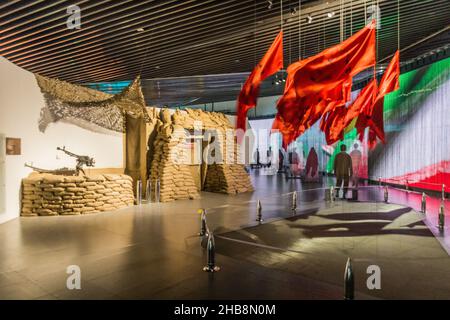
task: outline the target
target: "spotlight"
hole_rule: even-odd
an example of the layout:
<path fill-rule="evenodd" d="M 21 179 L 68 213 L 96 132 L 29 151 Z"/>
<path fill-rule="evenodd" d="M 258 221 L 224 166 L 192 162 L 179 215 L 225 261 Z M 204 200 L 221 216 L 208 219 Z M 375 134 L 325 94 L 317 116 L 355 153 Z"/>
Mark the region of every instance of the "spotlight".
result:
<path fill-rule="evenodd" d="M 146 30 L 143 28 L 139 28 L 135 30 L 138 32 L 142 32 Z"/>
<path fill-rule="evenodd" d="M 273 3 L 271 0 L 266 1 L 268 2 L 268 9 L 272 9 Z"/>
<path fill-rule="evenodd" d="M 160 69 L 160 66 L 155 66 L 155 69 Z"/>
<path fill-rule="evenodd" d="M 293 15 L 293 16 L 297 14 L 297 9 L 295 6 L 291 11 L 291 15 Z"/>
<path fill-rule="evenodd" d="M 310 15 L 307 16 L 308 22 L 308 24 L 312 23 L 313 19 L 314 18 Z"/>
<path fill-rule="evenodd" d="M 279 84 L 280 86 L 281 82 L 278 77 L 278 75 L 276 75 L 275 79 L 274 84 L 278 86 Z"/>
<path fill-rule="evenodd" d="M 330 18 L 334 16 L 335 14 L 335 12 L 330 12 L 328 13 L 327 14 L 328 18 Z"/>

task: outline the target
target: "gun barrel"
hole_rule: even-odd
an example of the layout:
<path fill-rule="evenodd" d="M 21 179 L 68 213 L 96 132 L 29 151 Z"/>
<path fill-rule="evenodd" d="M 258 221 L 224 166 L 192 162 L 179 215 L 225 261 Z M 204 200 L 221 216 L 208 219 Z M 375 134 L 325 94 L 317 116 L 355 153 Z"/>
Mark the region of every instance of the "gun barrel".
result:
<path fill-rule="evenodd" d="M 81 157 L 80 156 L 69 151 L 65 149 L 65 147 L 62 148 L 58 147 L 57 146 L 57 150 L 62 151 L 66 154 L 73 157 L 77 158 Z"/>

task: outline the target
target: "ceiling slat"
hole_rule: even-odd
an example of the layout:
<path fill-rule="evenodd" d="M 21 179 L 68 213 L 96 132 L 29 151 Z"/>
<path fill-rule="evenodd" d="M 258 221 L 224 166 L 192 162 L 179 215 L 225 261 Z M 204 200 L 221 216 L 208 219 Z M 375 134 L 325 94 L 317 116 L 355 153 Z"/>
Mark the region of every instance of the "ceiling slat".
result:
<path fill-rule="evenodd" d="M 267 8 L 268 2 L 264 0 L 187 0 L 183 1 L 167 0 L 97 0 L 81 0 L 75 1 L 48 0 L 44 1 L 12 1 L 0 5 L 0 14 L 2 27 L 0 54 L 30 71 L 78 83 L 123 80 L 130 80 L 140 72 L 143 78 L 191 76 L 195 75 L 250 71 L 267 49 L 279 29 L 280 18 L 279 1 L 273 0 L 272 10 Z M 308 57 L 340 41 L 340 0 L 330 1 L 302 0 L 301 57 Z M 443 28 L 449 22 L 450 8 L 447 0 L 424 1 L 412 0 L 400 0 L 401 46 L 407 47 Z M 395 51 L 397 40 L 397 0 L 344 0 L 343 4 L 344 14 L 344 38 L 351 35 L 350 22 L 354 33 L 365 24 L 365 5 L 379 3 L 381 8 L 382 28 L 379 32 L 378 59 L 383 60 Z M 286 65 L 299 57 L 299 38 L 298 13 L 291 15 L 290 10 L 298 5 L 298 0 L 284 0 L 284 45 Z M 78 4 L 82 10 L 82 28 L 78 30 L 68 30 L 65 25 L 67 17 L 66 5 Z M 445 36 L 406 50 L 401 56 L 402 59 L 409 59 L 447 41 Z M 312 23 L 307 23 L 306 15 L 314 17 Z M 336 13 L 331 19 L 325 16 L 331 11 Z M 145 32 L 135 32 L 139 28 L 144 28 Z"/>

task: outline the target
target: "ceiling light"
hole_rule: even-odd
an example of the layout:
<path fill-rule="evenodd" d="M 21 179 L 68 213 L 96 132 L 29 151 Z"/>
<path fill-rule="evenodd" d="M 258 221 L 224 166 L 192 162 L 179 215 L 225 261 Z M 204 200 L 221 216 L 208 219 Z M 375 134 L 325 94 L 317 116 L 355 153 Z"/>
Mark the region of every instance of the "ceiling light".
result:
<path fill-rule="evenodd" d="M 135 30 L 138 32 L 142 32 L 146 30 L 143 28 L 139 28 Z"/>
<path fill-rule="evenodd" d="M 330 18 L 334 16 L 335 14 L 335 12 L 330 12 L 328 13 L 327 14 L 328 18 Z"/>
<path fill-rule="evenodd" d="M 297 9 L 295 6 L 291 11 L 291 15 L 296 15 L 297 11 Z"/>
<path fill-rule="evenodd" d="M 160 66 L 155 66 L 155 69 L 160 69 Z"/>
<path fill-rule="evenodd" d="M 307 16 L 308 22 L 309 24 L 312 23 L 313 19 L 314 18 L 310 15 Z"/>

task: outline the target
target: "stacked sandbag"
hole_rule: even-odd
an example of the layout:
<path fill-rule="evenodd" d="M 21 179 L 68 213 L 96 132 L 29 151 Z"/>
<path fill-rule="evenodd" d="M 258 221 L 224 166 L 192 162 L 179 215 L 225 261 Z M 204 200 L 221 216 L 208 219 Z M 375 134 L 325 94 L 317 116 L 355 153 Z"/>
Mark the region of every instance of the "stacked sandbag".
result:
<path fill-rule="evenodd" d="M 168 109 L 161 109 L 159 116 L 159 123 L 154 129 L 157 133 L 153 146 L 153 155 L 151 169 L 152 200 L 155 200 L 157 181 L 160 180 L 160 201 L 164 202 L 180 199 L 194 199 L 199 197 L 192 174 L 189 168 L 190 162 L 189 155 L 183 147 L 187 137 L 185 130 L 190 130 L 196 133 L 214 137 L 209 153 L 216 161 L 208 166 L 204 189 L 207 191 L 234 194 L 253 190 L 250 179 L 244 167 L 238 159 L 240 155 L 236 152 L 237 148 L 234 138 L 234 129 L 227 117 L 223 113 L 205 112 L 200 109 L 186 109 L 185 111 L 177 110 L 172 115 Z M 230 155 L 225 152 L 226 148 L 234 148 Z M 226 159 L 228 155 L 232 159 Z"/>
<path fill-rule="evenodd" d="M 115 210 L 121 208 L 133 205 L 134 201 L 132 178 L 126 175 L 112 174 L 108 174 L 92 176 L 67 176 L 44 174 L 34 174 L 29 177 L 22 180 L 22 216 L 36 216 L 75 215 Z"/>
<path fill-rule="evenodd" d="M 185 128 L 190 129 L 195 129 L 195 122 L 201 122 L 202 127 L 200 128 L 203 130 L 218 130 L 223 132 L 227 129 L 233 129 L 233 127 L 229 121 L 225 114 L 216 112 L 205 112 L 200 109 L 186 109 L 184 114 L 183 112 L 177 110 L 173 116 L 174 122 L 181 125 Z"/>
<path fill-rule="evenodd" d="M 152 187 L 152 194 L 151 192 L 152 201 L 156 201 L 157 185 L 158 180 L 160 185 L 159 200 L 165 202 L 181 199 L 195 199 L 199 198 L 199 194 L 189 167 L 189 154 L 184 147 L 187 136 L 182 126 L 173 123 L 164 108 L 160 115 L 162 120 L 157 129 L 157 135 L 154 142 L 154 149 L 150 179 Z"/>
<path fill-rule="evenodd" d="M 234 194 L 253 191 L 253 187 L 250 180 L 249 176 L 245 170 L 243 165 L 237 164 L 213 164 L 208 166 L 204 190 L 206 191 L 220 193 Z"/>
<path fill-rule="evenodd" d="M 208 113 L 210 118 L 216 129 L 214 134 L 214 138 L 215 159 L 219 162 L 208 165 L 204 189 L 206 191 L 222 193 L 233 194 L 254 191 L 248 174 L 245 170 L 245 168 L 241 161 L 241 156 L 238 151 L 238 147 L 235 141 L 229 141 L 230 136 L 227 136 L 226 130 L 230 130 L 232 127 L 228 119 L 224 114 L 218 113 Z M 234 131 L 232 136 L 234 140 Z M 210 131 L 213 129 L 206 129 Z"/>

